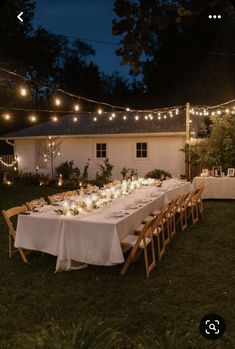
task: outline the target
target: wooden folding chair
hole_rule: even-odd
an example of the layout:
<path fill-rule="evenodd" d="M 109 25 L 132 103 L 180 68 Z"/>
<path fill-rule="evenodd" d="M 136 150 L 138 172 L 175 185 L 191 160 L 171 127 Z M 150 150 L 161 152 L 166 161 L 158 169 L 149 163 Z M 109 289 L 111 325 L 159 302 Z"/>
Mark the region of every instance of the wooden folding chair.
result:
<path fill-rule="evenodd" d="M 58 193 L 60 194 L 53 194 L 55 195 L 48 196 L 48 201 L 49 199 L 50 204 L 52 204 L 59 201 L 63 201 L 64 199 L 64 194 L 62 193 Z"/>
<path fill-rule="evenodd" d="M 198 204 L 199 196 L 201 192 L 201 190 L 202 189 L 198 188 L 190 195 L 190 198 L 188 204 L 188 219 L 191 215 L 193 226 L 197 221 L 198 223 L 199 217 L 199 208 Z"/>
<path fill-rule="evenodd" d="M 200 191 L 199 192 L 197 198 L 197 202 L 199 214 L 200 214 L 202 219 L 203 219 L 204 215 L 203 203 L 202 194 L 205 188 L 205 184 L 202 184 L 199 188 Z"/>
<path fill-rule="evenodd" d="M 120 273 L 121 275 L 125 275 L 131 263 L 133 263 L 139 256 L 138 252 L 144 251 L 145 264 L 146 272 L 147 277 L 149 277 L 150 273 L 156 266 L 156 262 L 154 242 L 153 238 L 154 224 L 155 217 L 152 217 L 152 219 L 145 223 L 141 232 L 138 233 L 138 235 L 128 235 L 123 239 L 121 240 L 121 244 L 124 249 L 131 249 L 128 257 Z M 151 243 L 152 261 L 150 264 L 149 260 L 147 248 Z"/>
<path fill-rule="evenodd" d="M 163 210 L 163 215 L 162 220 L 164 232 L 164 243 L 166 247 L 170 242 L 171 237 L 170 216 L 170 212 L 173 206 L 174 201 L 172 200 L 166 204 L 164 205 Z"/>
<path fill-rule="evenodd" d="M 160 210 L 155 210 L 150 216 L 146 217 L 140 225 L 136 228 L 135 233 L 138 234 L 143 230 L 144 224 L 153 219 L 154 216 L 153 231 L 153 236 L 157 238 L 158 253 L 158 257 L 159 261 L 160 261 L 165 252 L 165 239 L 164 232 L 165 234 L 163 218 L 165 212 L 165 208 L 164 207 Z"/>
<path fill-rule="evenodd" d="M 25 255 L 31 251 L 25 250 L 24 250 L 21 248 L 16 248 L 14 247 L 14 243 L 16 236 L 16 232 L 12 223 L 11 218 L 21 213 L 23 213 L 27 211 L 27 207 L 24 205 L 16 207 L 7 210 L 3 210 L 2 213 L 4 217 L 8 227 L 9 231 L 9 258 L 11 258 L 14 253 L 18 251 L 20 253 L 22 260 L 26 263 L 28 263 L 27 256 Z"/>
<path fill-rule="evenodd" d="M 47 203 L 43 197 L 40 197 L 42 198 L 31 200 L 33 201 L 27 202 L 26 201 L 26 205 L 28 209 L 28 210 L 32 210 L 36 207 L 39 206 L 43 206 L 47 205 Z"/>
<path fill-rule="evenodd" d="M 187 227 L 188 226 L 187 211 L 190 194 L 191 193 L 188 193 L 184 194 L 180 197 L 178 206 L 176 214 L 176 216 L 179 216 L 176 219 L 176 224 L 180 223 L 181 227 L 181 231 L 184 231 Z"/>
<path fill-rule="evenodd" d="M 174 199 L 173 199 L 171 204 L 169 208 L 168 218 L 169 220 L 170 239 L 174 238 L 173 237 L 176 233 L 176 213 L 179 206 L 179 202 L 180 196 L 179 196 Z"/>
<path fill-rule="evenodd" d="M 72 191 L 70 191 L 63 193 L 65 199 L 68 198 L 75 196 L 79 195 L 78 194 L 76 190 Z"/>

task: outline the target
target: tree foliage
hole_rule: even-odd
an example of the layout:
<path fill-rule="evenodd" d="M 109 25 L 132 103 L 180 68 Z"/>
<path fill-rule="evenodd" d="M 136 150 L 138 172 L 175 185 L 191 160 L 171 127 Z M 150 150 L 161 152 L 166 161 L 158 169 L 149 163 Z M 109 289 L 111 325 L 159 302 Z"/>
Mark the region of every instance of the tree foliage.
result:
<path fill-rule="evenodd" d="M 201 168 L 206 167 L 212 168 L 212 166 L 218 165 L 222 166 L 222 169 L 226 172 L 229 167 L 234 168 L 235 166 L 235 119 L 234 115 L 224 118 L 220 118 L 214 119 L 211 128 L 211 133 L 210 137 L 204 140 L 196 145 L 192 147 L 190 153 L 193 165 L 196 164 L 200 166 Z"/>
<path fill-rule="evenodd" d="M 182 104 L 188 101 L 197 104 L 215 104 L 233 97 L 234 86 L 233 71 L 235 66 L 234 49 L 233 39 L 235 34 L 235 12 L 230 2 L 226 0 L 180 0 L 174 1 L 148 0 L 116 0 L 114 8 L 118 18 L 113 21 L 113 34 L 121 37 L 120 47 L 116 52 L 121 58 L 121 64 L 129 64 L 132 75 L 143 74 L 143 80 L 146 87 L 146 95 L 158 105 L 167 105 L 178 103 Z M 208 14 L 221 13 L 222 21 L 208 19 Z"/>

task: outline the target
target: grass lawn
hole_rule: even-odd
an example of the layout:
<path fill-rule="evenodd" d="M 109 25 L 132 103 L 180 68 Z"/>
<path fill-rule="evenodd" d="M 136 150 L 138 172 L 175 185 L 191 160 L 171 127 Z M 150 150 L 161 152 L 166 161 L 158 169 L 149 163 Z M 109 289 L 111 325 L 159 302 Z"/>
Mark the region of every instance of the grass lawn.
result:
<path fill-rule="evenodd" d="M 204 205 L 206 218 L 195 226 L 190 226 L 186 232 L 178 232 L 169 246 L 166 254 L 148 280 L 146 277 L 143 258 L 130 268 L 126 276 L 119 276 L 120 266 L 110 267 L 99 267 L 91 266 L 84 270 L 68 272 L 54 273 L 56 260 L 53 256 L 34 253 L 29 256 L 30 264 L 24 264 L 16 254 L 10 261 L 8 257 L 8 236 L 6 227 L 1 215 L 0 223 L 0 348 L 102 348 L 123 348 L 200 349 L 231 349 L 235 348 L 235 298 L 234 294 L 235 284 L 235 201 L 207 201 Z M 0 209 L 6 209 L 34 198 L 51 194 L 56 190 L 45 188 L 26 188 L 0 187 Z M 218 341 L 209 341 L 200 336 L 198 326 L 200 319 L 208 313 L 217 313 L 226 320 L 226 334 Z M 75 347 L 71 338 L 76 331 L 82 339 Z M 114 346 L 103 341 L 106 336 L 110 338 L 115 337 L 119 339 Z M 93 339 L 97 334 L 101 334 L 97 344 L 91 344 Z"/>

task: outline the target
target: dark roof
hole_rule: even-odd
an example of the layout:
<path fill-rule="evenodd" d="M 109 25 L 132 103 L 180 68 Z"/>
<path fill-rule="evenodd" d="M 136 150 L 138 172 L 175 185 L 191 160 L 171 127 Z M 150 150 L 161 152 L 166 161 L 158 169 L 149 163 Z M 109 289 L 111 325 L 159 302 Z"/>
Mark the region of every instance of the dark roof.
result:
<path fill-rule="evenodd" d="M 139 120 L 135 121 L 135 114 L 131 113 L 126 114 L 122 113 L 116 113 L 116 117 L 111 121 L 109 119 L 110 114 L 103 113 L 100 117 L 93 113 L 82 113 L 77 116 L 78 118 L 77 122 L 73 122 L 74 115 L 69 115 L 62 117 L 56 122 L 50 121 L 32 126 L 27 128 L 6 134 L 0 137 L 1 138 L 35 137 L 39 137 L 53 135 L 63 136 L 76 135 L 87 135 L 110 134 L 148 133 L 168 133 L 185 132 L 185 116 L 183 112 L 178 115 L 176 115 L 172 118 L 168 117 L 165 119 L 158 120 L 157 114 L 153 120 L 145 120 L 143 115 L 139 115 Z M 127 115 L 127 119 L 123 120 L 123 115 Z M 94 121 L 94 117 L 97 117 L 97 121 Z M 197 120 L 197 125 L 198 124 L 198 117 Z M 202 124 L 202 118 L 200 122 Z"/>

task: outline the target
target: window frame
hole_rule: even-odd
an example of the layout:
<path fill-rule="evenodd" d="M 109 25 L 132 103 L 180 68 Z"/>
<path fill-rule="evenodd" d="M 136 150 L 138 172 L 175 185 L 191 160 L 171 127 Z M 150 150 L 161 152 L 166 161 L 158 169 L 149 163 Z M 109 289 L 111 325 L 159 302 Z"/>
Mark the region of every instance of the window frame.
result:
<path fill-rule="evenodd" d="M 147 160 L 149 156 L 148 149 L 148 142 L 138 141 L 139 142 L 135 142 L 135 159 L 138 160 Z M 138 151 L 137 145 L 140 144 L 141 144 L 141 150 L 140 148 Z M 146 151 L 146 157 L 144 157 L 142 156 L 144 151 Z M 140 152 L 141 154 L 141 156 L 139 157 L 137 156 L 137 152 Z M 142 145 L 145 144 L 146 144 L 146 150 L 142 148 L 144 147 Z"/>
<path fill-rule="evenodd" d="M 95 145 L 95 158 L 98 159 L 106 159 L 108 157 L 107 154 L 107 143 L 101 142 L 103 143 L 99 142 L 101 143 L 96 142 Z M 99 144 L 101 147 L 101 149 L 98 150 L 97 147 Z M 100 152 L 102 156 L 99 156 L 98 158 L 97 153 Z M 105 145 L 105 150 L 102 149 L 102 144 L 103 145 Z M 101 153 L 105 152 L 105 156 L 103 156 L 103 154 Z"/>

